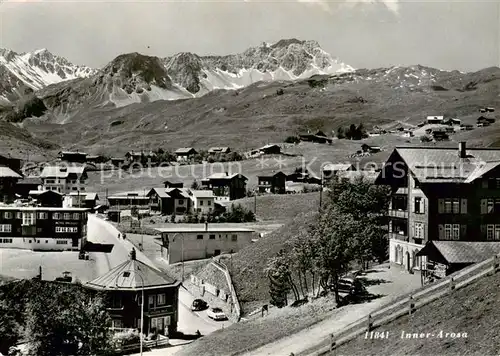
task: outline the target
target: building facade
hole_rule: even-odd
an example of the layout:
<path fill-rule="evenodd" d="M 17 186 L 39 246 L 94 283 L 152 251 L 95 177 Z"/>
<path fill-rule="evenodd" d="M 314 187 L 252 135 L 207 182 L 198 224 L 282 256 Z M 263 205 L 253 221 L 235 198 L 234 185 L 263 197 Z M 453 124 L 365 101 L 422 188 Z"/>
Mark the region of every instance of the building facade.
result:
<path fill-rule="evenodd" d="M 151 210 L 159 212 L 164 215 L 184 215 L 191 211 L 191 199 L 188 190 L 184 188 L 153 188 L 148 192 L 147 196 Z"/>
<path fill-rule="evenodd" d="M 41 207 L 0 207 L 0 248 L 13 248 L 37 250 L 80 250 L 86 240 L 88 214 L 86 209 L 80 209 L 74 208 L 70 209 Z"/>
<path fill-rule="evenodd" d="M 202 188 L 205 189 L 212 190 L 214 194 L 216 200 L 234 200 L 242 198 L 246 196 L 246 183 L 248 179 L 241 174 L 235 173 L 230 175 L 227 171 L 223 173 L 215 173 L 201 181 Z"/>
<path fill-rule="evenodd" d="M 111 210 L 119 211 L 120 210 L 131 210 L 134 206 L 142 210 L 149 209 L 150 198 L 146 196 L 142 196 L 137 193 L 130 193 L 126 195 L 108 196 L 107 198 L 110 211 Z"/>
<path fill-rule="evenodd" d="M 263 193 L 284 194 L 286 191 L 286 183 L 287 175 L 281 171 L 272 174 L 266 175 L 262 175 L 257 177 L 258 181 L 258 189 L 259 193 Z"/>
<path fill-rule="evenodd" d="M 456 241 L 480 242 L 487 241 L 500 241 L 500 225 L 498 221 L 500 210 L 500 149 L 488 149 L 468 148 L 462 141 L 457 148 L 401 147 L 394 150 L 377 178 L 376 183 L 391 185 L 392 193 L 389 212 L 389 229 L 390 261 L 404 266 L 408 269 L 417 269 L 427 264 L 427 258 L 416 254 L 430 241 L 448 241 L 447 248 L 453 249 Z M 473 248 L 474 244 L 461 245 L 459 249 Z"/>
<path fill-rule="evenodd" d="M 105 294 L 107 310 L 111 317 L 112 323 L 111 327 L 118 331 L 129 328 L 141 329 L 141 308 L 144 308 L 143 315 L 144 315 L 143 326 L 144 334 L 157 333 L 165 336 L 177 332 L 178 317 L 178 297 L 180 282 L 171 279 L 159 271 L 136 259 L 134 254 L 130 259 L 115 267 L 107 273 L 84 285 L 88 289 Z M 144 305 L 142 305 L 142 294 L 144 294 Z"/>
<path fill-rule="evenodd" d="M 190 190 L 189 195 L 191 199 L 191 209 L 194 214 L 199 214 L 206 215 L 211 214 L 214 210 L 215 197 L 212 191 L 208 190 Z"/>
<path fill-rule="evenodd" d="M 7 203 L 11 202 L 15 200 L 15 189 L 17 182 L 23 177 L 9 167 L 5 166 L 0 166 L 0 202 Z"/>
<path fill-rule="evenodd" d="M 40 175 L 43 182 L 42 184 L 43 190 L 51 190 L 63 194 L 67 194 L 71 192 L 81 191 L 85 191 L 86 183 L 88 177 L 84 166 L 68 165 L 62 165 L 60 166 L 48 166 L 44 167 Z"/>
<path fill-rule="evenodd" d="M 176 226 L 169 228 L 158 228 L 157 231 L 161 232 L 161 237 L 155 241 L 161 246 L 161 256 L 170 264 L 191 260 L 204 259 L 227 253 L 233 253 L 238 251 L 251 243 L 255 234 L 254 230 L 241 228 L 222 227 L 217 224 L 201 224 L 185 226 L 181 224 L 176 224 Z"/>

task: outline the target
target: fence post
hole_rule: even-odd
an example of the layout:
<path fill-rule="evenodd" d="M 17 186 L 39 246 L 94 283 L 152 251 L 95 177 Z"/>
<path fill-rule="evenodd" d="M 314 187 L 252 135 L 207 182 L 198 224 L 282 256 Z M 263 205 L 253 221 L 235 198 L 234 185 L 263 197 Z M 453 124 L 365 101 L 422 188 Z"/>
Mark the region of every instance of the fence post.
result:
<path fill-rule="evenodd" d="M 450 291 L 453 291 L 455 288 L 455 282 L 453 276 L 450 280 Z"/>
<path fill-rule="evenodd" d="M 368 316 L 367 326 L 367 330 L 369 333 L 372 329 L 373 324 L 372 319 L 372 317 L 370 313 Z"/>
<path fill-rule="evenodd" d="M 493 273 L 491 274 L 495 274 L 498 271 L 499 265 L 498 255 L 495 254 L 493 257 Z"/>
<path fill-rule="evenodd" d="M 333 352 L 335 350 L 336 346 L 335 337 L 333 333 L 331 335 L 330 333 L 331 339 L 330 348 L 330 352 Z"/>
<path fill-rule="evenodd" d="M 415 309 L 415 302 L 413 296 L 410 296 L 409 299 L 409 314 L 410 316 L 414 313 Z"/>

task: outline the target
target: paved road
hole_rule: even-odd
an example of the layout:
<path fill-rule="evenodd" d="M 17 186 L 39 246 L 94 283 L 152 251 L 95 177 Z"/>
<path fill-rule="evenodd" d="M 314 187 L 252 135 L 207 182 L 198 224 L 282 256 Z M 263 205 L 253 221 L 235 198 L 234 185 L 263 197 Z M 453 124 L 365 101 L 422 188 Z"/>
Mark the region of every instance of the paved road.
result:
<path fill-rule="evenodd" d="M 90 255 L 91 259 L 95 260 L 97 270 L 99 275 L 105 274 L 106 272 L 127 260 L 129 257 L 129 253 L 134 246 L 129 240 L 118 239 L 119 232 L 113 225 L 89 213 L 88 226 L 88 240 L 95 243 L 115 244 L 110 254 L 105 253 L 91 252 Z M 206 316 L 206 311 L 193 313 L 190 309 L 190 307 L 194 298 L 186 289 L 181 287 L 179 290 L 179 319 L 178 330 L 187 334 L 193 334 L 198 330 L 205 335 L 230 324 L 228 322 L 217 322 L 210 319 Z M 140 251 L 136 247 L 136 258 L 142 262 L 156 269 L 158 269 L 154 263 Z"/>

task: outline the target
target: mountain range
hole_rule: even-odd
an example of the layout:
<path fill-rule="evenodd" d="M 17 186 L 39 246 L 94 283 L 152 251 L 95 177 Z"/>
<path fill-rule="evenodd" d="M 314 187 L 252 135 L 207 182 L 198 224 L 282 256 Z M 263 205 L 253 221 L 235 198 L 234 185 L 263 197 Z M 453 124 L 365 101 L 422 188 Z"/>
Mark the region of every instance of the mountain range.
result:
<path fill-rule="evenodd" d="M 367 127 L 402 122 L 417 124 L 427 115 L 446 115 L 474 121 L 480 107 L 500 105 L 500 69 L 495 67 L 469 73 L 446 71 L 419 65 L 356 70 L 322 50 L 317 42 L 289 39 L 250 48 L 239 54 L 223 56 L 200 56 L 190 53 L 181 53 L 168 58 L 161 58 L 134 53 L 120 55 L 99 70 L 75 65 L 45 50 L 22 54 L 4 50 L 0 54 L 0 96 L 4 99 L 0 111 L 0 120 L 14 122 L 17 130 L 29 132 L 43 146 L 82 149 L 95 153 L 121 154 L 130 149 L 172 149 L 185 146 L 204 148 L 209 145 L 228 145 L 235 148 L 246 148 L 270 142 L 281 142 L 286 136 L 320 128 L 326 131 L 336 130 L 340 126 L 362 123 Z M 491 134 L 491 130 L 481 136 L 481 141 Z M 496 136 L 487 142 L 497 141 Z"/>

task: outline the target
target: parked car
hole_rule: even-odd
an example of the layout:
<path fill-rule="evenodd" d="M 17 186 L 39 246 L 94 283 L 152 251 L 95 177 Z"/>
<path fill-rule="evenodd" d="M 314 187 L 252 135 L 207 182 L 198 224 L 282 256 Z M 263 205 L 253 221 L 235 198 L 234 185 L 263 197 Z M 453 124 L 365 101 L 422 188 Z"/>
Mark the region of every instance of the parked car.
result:
<path fill-rule="evenodd" d="M 208 306 L 207 302 L 201 299 L 195 299 L 192 304 L 191 306 L 191 310 L 194 311 L 200 311 L 204 310 L 208 308 Z"/>
<path fill-rule="evenodd" d="M 207 311 L 207 313 L 208 317 L 213 319 L 216 320 L 226 320 L 227 318 L 224 312 L 219 308 L 212 308 Z"/>
<path fill-rule="evenodd" d="M 339 280 L 338 288 L 340 293 L 343 293 L 351 295 L 357 295 L 362 294 L 365 290 L 365 289 L 361 282 L 356 278 L 343 278 Z"/>

